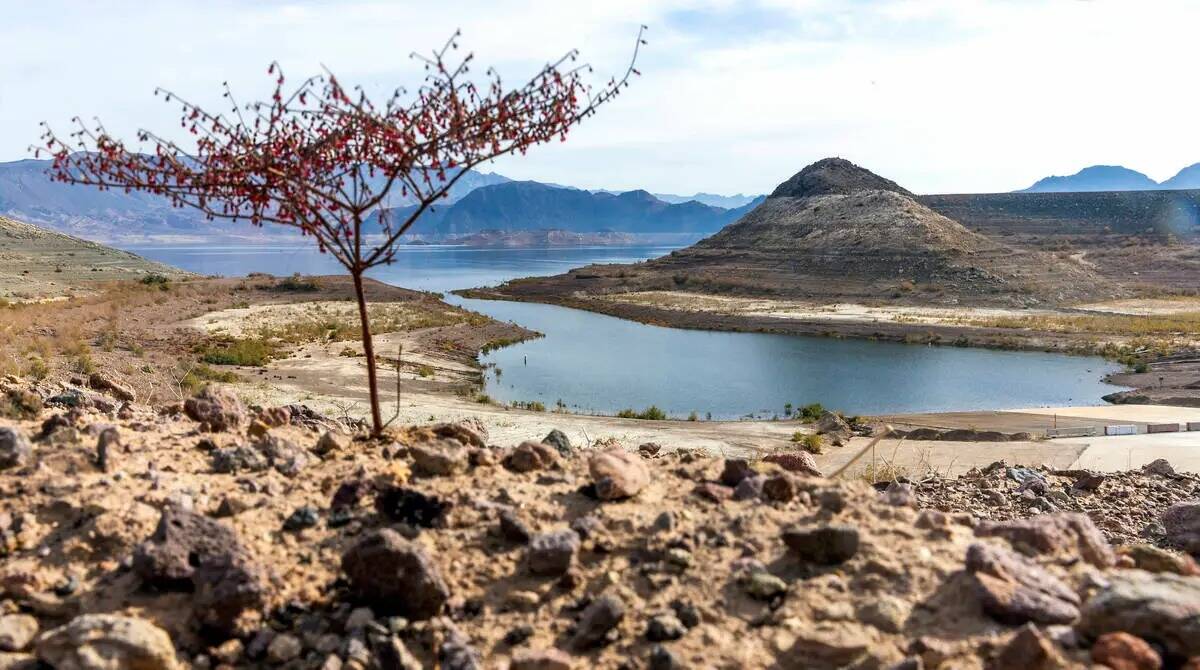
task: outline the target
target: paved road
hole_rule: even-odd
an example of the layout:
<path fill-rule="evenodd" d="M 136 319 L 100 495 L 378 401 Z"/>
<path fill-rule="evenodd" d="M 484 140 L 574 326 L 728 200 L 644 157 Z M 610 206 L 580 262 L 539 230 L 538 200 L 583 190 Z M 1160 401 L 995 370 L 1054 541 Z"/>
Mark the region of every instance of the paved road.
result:
<path fill-rule="evenodd" d="M 1087 438 L 1072 438 L 1052 440 L 1050 444 L 1059 445 L 1068 450 L 1083 449 L 1070 468 L 1115 471 L 1137 468 L 1159 458 L 1165 458 L 1180 472 L 1200 473 L 1200 432 L 1173 433 Z"/>

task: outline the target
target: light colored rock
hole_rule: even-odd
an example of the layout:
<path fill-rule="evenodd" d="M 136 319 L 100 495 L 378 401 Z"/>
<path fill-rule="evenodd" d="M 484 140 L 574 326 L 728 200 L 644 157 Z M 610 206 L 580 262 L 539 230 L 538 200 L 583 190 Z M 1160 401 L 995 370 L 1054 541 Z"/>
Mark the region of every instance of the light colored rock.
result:
<path fill-rule="evenodd" d="M 619 448 L 614 448 L 596 454 L 589 460 L 589 470 L 595 486 L 597 496 L 602 500 L 617 500 L 634 496 L 649 483 L 649 471 L 638 456 Z"/>
<path fill-rule="evenodd" d="M 0 615 L 0 651 L 7 652 L 16 652 L 25 650 L 37 634 L 39 627 L 37 620 L 31 616 L 22 614 Z"/>
<path fill-rule="evenodd" d="M 179 666 L 169 634 L 145 619 L 105 614 L 89 614 L 77 617 L 67 624 L 43 634 L 36 642 L 36 652 L 39 659 L 59 670 L 175 670 Z"/>

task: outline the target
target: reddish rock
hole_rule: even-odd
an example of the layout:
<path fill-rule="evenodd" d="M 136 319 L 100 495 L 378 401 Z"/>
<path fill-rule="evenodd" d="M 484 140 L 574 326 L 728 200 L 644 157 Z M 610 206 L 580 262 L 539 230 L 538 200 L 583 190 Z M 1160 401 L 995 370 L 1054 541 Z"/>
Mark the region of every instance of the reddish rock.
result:
<path fill-rule="evenodd" d="M 530 441 L 524 441 L 507 455 L 504 460 L 505 467 L 515 472 L 527 472 L 549 468 L 557 464 L 559 457 L 558 451 L 551 445 Z"/>
<path fill-rule="evenodd" d="M 713 482 L 704 482 L 697 485 L 693 490 L 694 494 L 704 499 L 718 504 L 731 498 L 733 494 L 733 489 L 728 486 L 724 486 Z"/>
<path fill-rule="evenodd" d="M 580 546 L 580 539 L 578 534 L 570 529 L 556 532 L 545 533 L 535 536 L 530 540 L 527 556 L 527 563 L 531 573 L 541 576 L 560 576 L 566 573 L 573 565 Z"/>
<path fill-rule="evenodd" d="M 120 400 L 127 402 L 134 402 L 136 397 L 134 391 L 128 386 L 100 372 L 96 372 L 91 374 L 88 380 L 89 385 L 94 389 L 109 393 Z"/>
<path fill-rule="evenodd" d="M 423 620 L 437 615 L 450 597 L 450 592 L 437 567 L 421 545 L 409 541 L 393 530 L 385 528 L 369 534 L 347 551 L 342 558 L 342 568 L 348 578 L 351 590 L 358 599 L 371 605 L 376 613 L 394 614 L 412 619 Z"/>
<path fill-rule="evenodd" d="M 1085 635 L 1096 638 L 1110 632 L 1125 632 L 1160 646 L 1173 656 L 1187 658 L 1200 655 L 1200 577 L 1188 577 L 1167 573 L 1154 574 L 1137 570 L 1122 570 L 1105 575 L 1106 584 L 1089 599 L 1084 608 L 1078 628 Z"/>
<path fill-rule="evenodd" d="M 1200 500 L 1194 500 L 1175 504 L 1164 513 L 1162 519 L 1168 541 L 1183 550 L 1196 555 L 1200 555 Z"/>
<path fill-rule="evenodd" d="M 818 477 L 823 476 L 811 454 L 804 451 L 796 451 L 792 452 L 771 454 L 762 459 L 766 462 L 776 464 L 788 471 Z"/>
<path fill-rule="evenodd" d="M 1066 666 L 1063 656 L 1051 640 L 1033 624 L 1027 624 L 1019 630 L 999 652 L 989 666 L 989 670 L 1057 670 Z"/>
<path fill-rule="evenodd" d="M 608 501 L 628 498 L 634 496 L 650 482 L 649 471 L 640 458 L 620 448 L 614 448 L 593 455 L 589 462 L 589 470 L 595 486 L 595 491 L 598 498 Z"/>
<path fill-rule="evenodd" d="M 749 476 L 755 474 L 748 461 L 744 459 L 725 459 L 723 465 L 723 470 L 719 480 L 724 486 L 735 487 L 744 479 Z"/>
<path fill-rule="evenodd" d="M 799 491 L 799 486 L 795 475 L 788 473 L 781 473 L 768 477 L 762 482 L 761 495 L 763 499 L 776 502 L 788 502 L 795 498 Z"/>
<path fill-rule="evenodd" d="M 975 543 L 968 548 L 966 566 L 975 579 L 982 607 L 987 614 L 997 621 L 1011 625 L 1018 625 L 1031 622 L 1043 624 L 1063 624 L 1073 622 L 1079 615 L 1079 596 L 1058 578 L 1028 558 L 994 545 Z"/>
<path fill-rule="evenodd" d="M 1115 564 L 1116 556 L 1104 537 L 1087 516 L 1079 513 L 1055 513 L 1002 522 L 982 521 L 977 525 L 975 533 L 977 537 L 1004 537 L 1017 549 L 1028 555 L 1043 555 L 1053 557 L 1079 557 L 1097 567 L 1110 567 Z"/>
<path fill-rule="evenodd" d="M 245 411 L 240 400 L 231 391 L 209 386 L 193 397 L 186 400 L 184 404 L 184 412 L 189 418 L 200 423 L 203 430 L 214 432 L 237 430 L 245 416 Z"/>
<path fill-rule="evenodd" d="M 570 670 L 572 663 L 571 656 L 562 650 L 552 648 L 541 650 L 522 650 L 514 654 L 509 670 Z"/>
<path fill-rule="evenodd" d="M 1124 632 L 1115 632 L 1100 636 L 1092 646 L 1091 657 L 1094 662 L 1114 670 L 1158 670 L 1162 664 L 1162 660 L 1158 653 L 1146 642 L 1142 639 Z"/>
<path fill-rule="evenodd" d="M 413 467 L 414 473 L 424 476 L 451 476 L 465 471 L 469 463 L 467 448 L 448 440 L 440 443 L 415 445 L 409 448 L 409 453 L 413 461 Z"/>

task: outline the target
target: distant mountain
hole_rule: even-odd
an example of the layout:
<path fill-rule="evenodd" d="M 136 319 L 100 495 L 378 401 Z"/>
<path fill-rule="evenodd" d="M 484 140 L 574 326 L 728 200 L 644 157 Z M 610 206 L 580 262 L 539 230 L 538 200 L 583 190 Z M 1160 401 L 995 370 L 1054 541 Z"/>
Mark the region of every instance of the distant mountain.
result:
<path fill-rule="evenodd" d="M 1160 188 L 1168 190 L 1200 189 L 1200 163 L 1196 163 L 1182 169 L 1174 176 L 1160 184 Z"/>
<path fill-rule="evenodd" d="M 724 209 L 692 201 L 676 204 L 668 203 L 641 189 L 618 194 L 555 187 L 536 182 L 512 182 L 477 188 L 457 202 L 447 206 L 436 207 L 417 223 L 412 232 L 424 236 L 466 235 L 487 230 L 508 231 L 550 229 L 574 232 L 673 233 L 712 233 L 737 219 L 756 204 L 757 200 L 737 209 Z M 408 207 L 392 210 L 390 215 L 399 219 L 412 210 Z"/>
<path fill-rule="evenodd" d="M 1106 191 L 1152 190 L 1165 188 L 1144 174 L 1121 166 L 1098 165 L 1085 168 L 1074 175 L 1046 177 L 1020 192 L 1083 192 Z"/>
<path fill-rule="evenodd" d="M 93 187 L 65 184 L 53 181 L 45 174 L 51 160 L 22 160 L 0 164 L 0 214 L 47 227 L 56 231 L 99 242 L 114 243 L 233 241 L 251 241 L 290 236 L 290 230 L 270 227 L 256 228 L 244 222 L 208 221 L 195 210 L 175 208 L 164 198 L 142 192 L 102 191 Z M 479 187 L 507 182 L 507 178 L 497 174 L 472 171 L 460 179 L 451 190 L 449 201 L 454 202 Z M 387 202 L 393 206 L 410 205 L 413 199 L 401 197 L 399 189 L 395 189 Z"/>
<path fill-rule="evenodd" d="M 696 201 L 710 206 L 731 209 L 742 207 L 752 202 L 761 196 L 738 194 L 727 196 L 701 192 L 688 196 L 671 194 L 657 193 L 652 194 L 662 201 L 673 204 L 678 204 L 690 201 Z"/>
<path fill-rule="evenodd" d="M 456 244 L 470 247 L 507 248 L 532 248 L 594 246 L 627 246 L 639 243 L 638 238 L 628 233 L 608 232 L 584 233 L 552 229 L 511 231 L 487 230 L 460 237 L 446 239 L 445 243 Z"/>

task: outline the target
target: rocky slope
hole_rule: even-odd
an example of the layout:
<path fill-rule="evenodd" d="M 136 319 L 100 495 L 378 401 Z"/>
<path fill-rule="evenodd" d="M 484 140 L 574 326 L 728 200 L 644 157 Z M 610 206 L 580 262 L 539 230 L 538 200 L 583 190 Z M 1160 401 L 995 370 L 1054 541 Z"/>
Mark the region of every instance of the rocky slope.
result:
<path fill-rule="evenodd" d="M 371 440 L 300 406 L 248 409 L 226 391 L 208 390 L 180 405 L 158 409 L 140 405 L 113 379 L 105 395 L 71 385 L 47 387 L 8 377 L 0 387 L 0 668 L 77 668 L 276 667 L 301 668 L 908 668 L 1200 668 L 1200 580 L 1194 560 L 1166 545 L 1200 553 L 1200 512 L 1195 479 L 1162 469 L 1107 479 L 998 466 L 956 482 L 867 483 L 822 478 L 804 452 L 781 452 L 751 462 L 646 445 L 571 445 L 558 433 L 518 445 L 493 445 L 474 423 L 399 428 Z M 1026 505 L 1030 499 L 1061 501 L 1116 498 L 1082 515 Z M 987 500 L 962 503 L 968 490 L 986 490 Z M 1140 535 L 1164 546 L 1127 543 Z"/>
<path fill-rule="evenodd" d="M 908 191 L 886 179 L 841 159 L 825 159 L 809 166 L 779 186 L 764 202 L 717 234 L 667 256 L 633 266 L 605 266 L 579 269 L 558 277 L 523 280 L 501 287 L 500 292 L 519 298 L 560 294 L 595 294 L 647 290 L 669 290 L 837 301 L 887 300 L 918 304 L 958 304 L 1023 306 L 1071 303 L 1117 296 L 1123 292 L 1084 263 L 1037 251 L 1017 249 L 975 232 L 917 202 Z"/>

